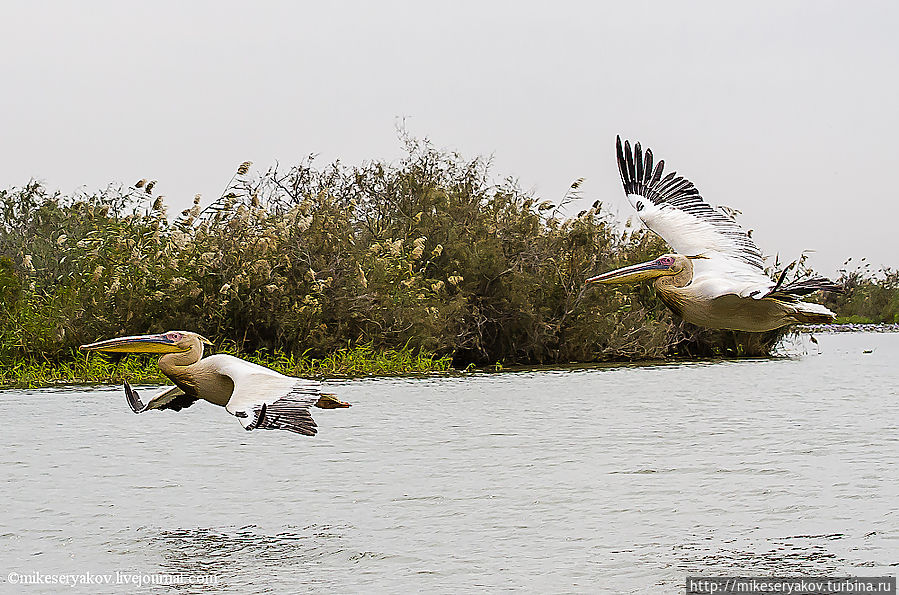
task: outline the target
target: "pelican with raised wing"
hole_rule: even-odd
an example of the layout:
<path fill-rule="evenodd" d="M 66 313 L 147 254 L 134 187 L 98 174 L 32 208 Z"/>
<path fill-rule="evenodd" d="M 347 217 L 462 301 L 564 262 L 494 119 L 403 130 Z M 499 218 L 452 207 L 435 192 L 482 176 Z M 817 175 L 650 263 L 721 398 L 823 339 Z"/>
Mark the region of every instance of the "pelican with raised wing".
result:
<path fill-rule="evenodd" d="M 129 384 L 125 381 L 125 392 L 128 403 L 136 414 L 155 409 L 171 409 L 177 411 L 190 406 L 201 399 L 223 407 L 238 419 L 246 430 L 261 429 L 282 429 L 309 436 L 316 435 L 317 427 L 309 411 L 313 406 L 325 409 L 342 408 L 351 406 L 323 392 L 319 382 L 282 375 L 273 370 L 230 355 L 218 354 L 203 358 L 204 344 L 211 345 L 209 340 L 196 333 L 187 331 L 169 331 L 162 334 L 123 337 L 82 345 L 80 350 L 89 351 L 162 354 L 158 361 L 159 369 L 176 385 L 164 389 L 144 404 Z"/>
<path fill-rule="evenodd" d="M 796 323 L 826 323 L 834 321 L 834 313 L 822 305 L 801 301 L 801 297 L 817 291 L 839 291 L 840 287 L 824 277 L 811 277 L 784 284 L 786 270 L 775 283 L 764 271 L 762 255 L 758 247 L 728 212 L 714 208 L 704 201 L 693 183 L 673 172 L 663 177 L 664 160 L 654 164 L 652 152 L 648 149 L 643 153 L 639 142 L 632 148 L 627 140 L 623 146 L 619 136 L 616 144 L 618 165 L 626 195 L 644 224 L 668 243 L 676 253 L 664 255 L 652 261 L 625 267 L 587 279 L 586 283 L 614 284 L 653 280 L 659 297 L 672 310 L 687 322 L 704 327 L 758 332 L 771 330 Z"/>

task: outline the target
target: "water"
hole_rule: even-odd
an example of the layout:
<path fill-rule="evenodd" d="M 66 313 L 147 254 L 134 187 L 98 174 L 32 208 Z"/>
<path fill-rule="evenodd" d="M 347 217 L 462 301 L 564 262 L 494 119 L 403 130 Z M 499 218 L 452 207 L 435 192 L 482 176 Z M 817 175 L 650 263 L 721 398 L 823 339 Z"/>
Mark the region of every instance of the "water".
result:
<path fill-rule="evenodd" d="M 815 574 L 896 575 L 899 564 L 899 398 L 899 334 L 818 335 L 819 346 L 806 342 L 799 356 L 788 359 L 476 375 L 460 378 L 370 380 L 332 383 L 329 387 L 354 408 L 316 412 L 320 434 L 311 439 L 275 431 L 244 432 L 235 418 L 204 402 L 181 412 L 130 413 L 120 388 L 90 387 L 0 392 L 0 470 L 0 589 L 12 590 L 7 573 L 212 575 L 224 592 L 452 592 L 491 591 L 647 593 L 682 592 L 685 574 Z M 71 592 L 121 592 L 122 586 L 92 586 Z M 210 592 L 213 587 L 196 584 L 178 586 L 177 592 Z M 26 592 L 57 592 L 61 587 L 44 585 Z"/>

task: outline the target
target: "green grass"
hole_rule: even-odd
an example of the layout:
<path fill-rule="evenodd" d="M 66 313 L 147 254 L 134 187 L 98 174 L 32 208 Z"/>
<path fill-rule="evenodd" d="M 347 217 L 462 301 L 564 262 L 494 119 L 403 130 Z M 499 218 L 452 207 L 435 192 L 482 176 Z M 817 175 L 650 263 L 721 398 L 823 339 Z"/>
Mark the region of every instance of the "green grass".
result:
<path fill-rule="evenodd" d="M 279 352 L 273 353 L 238 354 L 235 350 L 226 348 L 217 352 L 231 354 L 270 368 L 287 375 L 303 377 L 338 377 L 399 376 L 444 373 L 450 370 L 450 357 L 440 357 L 432 353 L 407 349 L 378 351 L 366 345 L 339 350 L 323 358 L 297 357 Z M 70 358 L 59 362 L 27 360 L 0 364 L 0 387 L 39 387 L 57 384 L 92 383 L 121 383 L 124 379 L 133 384 L 168 383 L 167 379 L 159 372 L 156 363 L 158 356 L 130 355 L 114 361 L 101 354 L 89 354 L 73 351 Z"/>
<path fill-rule="evenodd" d="M 135 356 L 124 358 L 116 362 L 104 357 L 73 352 L 71 359 L 61 362 L 29 360 L 21 360 L 0 366 L 0 387 L 35 387 L 66 383 L 105 383 L 120 382 L 125 379 L 133 383 L 151 383 L 164 382 L 165 378 L 159 372 L 154 359 L 146 356 Z"/>
<path fill-rule="evenodd" d="M 865 316 L 859 315 L 853 315 L 849 316 L 837 316 L 834 322 L 836 324 L 871 324 L 877 322 L 871 318 Z"/>
<path fill-rule="evenodd" d="M 450 370 L 451 358 L 447 356 L 440 357 L 427 351 L 415 351 L 410 348 L 377 350 L 367 344 L 338 350 L 322 358 L 296 357 L 279 352 L 272 354 L 260 351 L 244 359 L 272 368 L 284 374 L 305 377 L 353 377 L 376 376 L 397 376 L 440 373 Z M 223 352 L 240 355 L 228 350 L 221 350 Z"/>

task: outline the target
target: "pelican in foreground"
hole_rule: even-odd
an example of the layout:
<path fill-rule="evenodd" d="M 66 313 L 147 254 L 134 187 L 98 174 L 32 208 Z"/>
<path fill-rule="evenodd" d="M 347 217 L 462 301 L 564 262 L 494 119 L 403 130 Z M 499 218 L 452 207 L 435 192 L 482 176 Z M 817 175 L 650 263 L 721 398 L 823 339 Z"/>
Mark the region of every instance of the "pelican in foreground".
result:
<path fill-rule="evenodd" d="M 654 165 L 651 149 L 644 154 L 638 141 L 633 148 L 618 137 L 616 145 L 618 165 L 627 198 L 644 224 L 668 243 L 676 253 L 666 254 L 652 261 L 621 268 L 587 279 L 586 283 L 616 284 L 653 280 L 658 296 L 672 310 L 687 322 L 704 327 L 758 332 L 771 330 L 796 323 L 828 323 L 834 320 L 834 313 L 822 305 L 801 301 L 801 297 L 819 290 L 839 291 L 840 287 L 824 277 L 806 278 L 784 285 L 785 270 L 776 283 L 765 273 L 761 251 L 728 212 L 714 208 L 704 201 L 693 183 L 673 172 L 663 177 L 664 160 Z"/>
<path fill-rule="evenodd" d="M 218 354 L 203 358 L 203 344 L 212 345 L 209 340 L 194 332 L 182 331 L 169 331 L 162 334 L 123 337 L 82 345 L 80 350 L 89 351 L 162 354 L 158 361 L 159 368 L 175 385 L 164 389 L 144 404 L 129 384 L 125 382 L 126 399 L 134 412 L 139 413 L 155 409 L 170 409 L 178 411 L 202 399 L 223 407 L 238 419 L 246 430 L 261 429 L 281 429 L 309 436 L 316 435 L 317 427 L 310 413 L 311 406 L 327 409 L 350 407 L 350 405 L 322 392 L 320 383 L 283 375 L 271 369 L 225 354 Z"/>

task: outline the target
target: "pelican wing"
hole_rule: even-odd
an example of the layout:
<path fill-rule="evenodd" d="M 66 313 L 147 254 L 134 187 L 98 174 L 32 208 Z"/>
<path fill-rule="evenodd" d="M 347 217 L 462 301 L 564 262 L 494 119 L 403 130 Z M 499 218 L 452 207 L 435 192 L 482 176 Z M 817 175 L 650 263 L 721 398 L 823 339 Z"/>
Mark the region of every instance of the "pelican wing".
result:
<path fill-rule="evenodd" d="M 199 399 L 193 396 L 188 395 L 178 387 L 174 386 L 165 388 L 160 392 L 152 396 L 148 403 L 144 404 L 141 400 L 137 391 L 133 389 L 126 380 L 124 386 L 126 398 L 130 406 L 135 413 L 141 413 L 153 409 L 169 409 L 177 411 L 190 406 Z"/>
<path fill-rule="evenodd" d="M 764 273 L 762 254 L 749 235 L 729 214 L 713 207 L 703 200 L 693 183 L 673 172 L 663 177 L 664 161 L 653 164 L 652 150 L 646 149 L 645 156 L 638 141 L 631 150 L 630 142 L 626 141 L 623 147 L 619 136 L 616 143 L 618 166 L 627 197 L 646 226 L 665 240 L 676 252 L 689 256 L 724 256 L 747 265 L 747 270 L 755 269 L 763 277 L 770 281 Z"/>
<path fill-rule="evenodd" d="M 245 429 L 282 429 L 309 436 L 316 435 L 317 427 L 310 413 L 310 409 L 321 396 L 320 383 L 283 375 L 265 367 L 228 355 L 215 355 L 205 359 L 215 366 L 218 373 L 228 377 L 233 383 L 233 391 L 225 409 L 238 418 Z"/>
<path fill-rule="evenodd" d="M 314 436 L 317 432 L 317 425 L 311 415 L 310 409 L 320 396 L 320 391 L 307 387 L 299 386 L 294 388 L 291 392 L 270 404 L 264 403 L 258 407 L 253 407 L 253 418 L 244 427 L 248 430 L 259 428 L 264 429 L 282 429 L 309 436 Z"/>
<path fill-rule="evenodd" d="M 765 273 L 741 260 L 719 252 L 710 252 L 708 256 L 692 259 L 693 269 L 693 278 L 689 286 L 696 295 L 711 299 L 721 296 L 731 294 L 746 298 L 761 299 L 768 296 L 775 284 Z"/>

